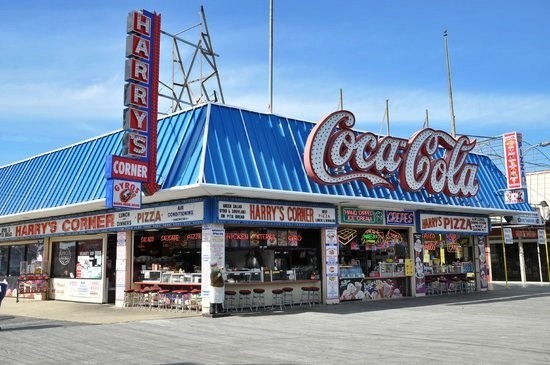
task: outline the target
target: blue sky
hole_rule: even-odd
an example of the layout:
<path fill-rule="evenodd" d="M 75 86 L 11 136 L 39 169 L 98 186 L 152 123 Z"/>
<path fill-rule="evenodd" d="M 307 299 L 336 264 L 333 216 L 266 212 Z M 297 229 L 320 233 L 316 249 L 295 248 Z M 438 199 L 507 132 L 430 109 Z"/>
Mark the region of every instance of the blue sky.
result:
<path fill-rule="evenodd" d="M 304 120 L 317 121 L 338 108 L 339 90 L 343 89 L 344 107 L 356 115 L 358 129 L 385 133 L 384 113 L 385 99 L 389 99 L 391 134 L 406 138 L 422 127 L 427 108 L 432 129 L 451 130 L 443 30 L 448 29 L 456 129 L 459 134 L 497 136 L 510 131 L 522 132 L 527 145 L 550 140 L 550 1 L 543 0 L 385 1 L 360 0 L 338 1 L 305 1 L 275 0 L 274 92 L 273 113 Z M 0 32 L 2 38 L 0 64 L 0 166 L 122 128 L 126 15 L 130 10 L 145 9 L 161 13 L 164 31 L 176 33 L 198 23 L 200 4 L 204 7 L 217 61 L 226 103 L 261 112 L 268 112 L 268 76 L 269 0 L 137 1 L 130 2 L 99 0 L 91 2 L 51 0 L 46 2 L 20 0 L 4 4 Z M 187 32 L 182 37 L 196 42 L 197 33 Z M 171 77 L 161 70 L 161 80 Z M 169 51 L 163 51 L 161 57 L 165 59 Z"/>

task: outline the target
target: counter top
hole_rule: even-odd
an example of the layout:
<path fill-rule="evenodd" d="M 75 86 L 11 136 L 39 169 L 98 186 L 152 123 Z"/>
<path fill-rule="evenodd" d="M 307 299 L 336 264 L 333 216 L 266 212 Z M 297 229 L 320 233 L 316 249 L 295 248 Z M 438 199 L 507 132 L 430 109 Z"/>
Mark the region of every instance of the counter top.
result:
<path fill-rule="evenodd" d="M 317 283 L 321 280 L 314 280 L 308 279 L 310 280 L 282 280 L 274 281 L 258 282 L 260 281 L 253 282 L 225 283 L 225 286 L 254 286 L 275 285 L 280 286 L 284 284 L 288 285 L 297 284 L 304 284 Z"/>

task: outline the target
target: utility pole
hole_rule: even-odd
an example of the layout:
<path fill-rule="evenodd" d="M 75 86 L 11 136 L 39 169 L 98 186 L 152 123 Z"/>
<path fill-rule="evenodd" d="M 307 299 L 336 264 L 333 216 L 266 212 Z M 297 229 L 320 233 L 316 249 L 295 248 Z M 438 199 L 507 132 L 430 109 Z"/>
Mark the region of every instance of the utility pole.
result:
<path fill-rule="evenodd" d="M 385 110 L 386 118 L 387 136 L 391 135 L 390 134 L 390 128 L 389 111 L 389 99 L 386 99 L 386 112 Z"/>
<path fill-rule="evenodd" d="M 269 42 L 269 100 L 268 109 L 269 113 L 273 113 L 273 0 L 270 0 L 270 12 L 269 19 L 270 23 Z"/>

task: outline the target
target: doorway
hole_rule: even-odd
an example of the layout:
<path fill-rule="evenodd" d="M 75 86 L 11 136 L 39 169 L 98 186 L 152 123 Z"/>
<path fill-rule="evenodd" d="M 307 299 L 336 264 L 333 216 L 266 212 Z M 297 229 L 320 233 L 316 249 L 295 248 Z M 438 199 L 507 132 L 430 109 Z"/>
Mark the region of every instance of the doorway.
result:
<path fill-rule="evenodd" d="M 106 278 L 108 291 L 107 292 L 107 303 L 114 304 L 116 299 L 116 254 L 117 234 L 109 234 L 107 237 L 107 243 L 106 266 Z"/>

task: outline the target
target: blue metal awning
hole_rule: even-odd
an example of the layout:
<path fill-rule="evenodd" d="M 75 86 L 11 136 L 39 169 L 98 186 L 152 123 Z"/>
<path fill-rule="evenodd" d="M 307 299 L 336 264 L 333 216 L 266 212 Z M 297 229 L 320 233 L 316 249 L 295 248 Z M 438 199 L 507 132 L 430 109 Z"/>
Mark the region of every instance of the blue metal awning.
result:
<path fill-rule="evenodd" d="M 506 188 L 506 178 L 487 156 L 470 154 L 466 162 L 478 165 L 479 194 L 470 198 L 449 197 L 443 194 L 431 195 L 424 191 L 412 193 L 401 189 L 369 188 L 357 181 L 336 185 L 319 185 L 307 176 L 303 161 L 304 148 L 308 136 L 315 124 L 308 122 L 216 104 L 206 104 L 159 120 L 158 129 L 158 181 L 164 190 L 202 184 L 222 187 L 238 187 L 245 197 L 247 189 L 260 189 L 267 192 L 282 193 L 292 193 L 296 200 L 310 201 L 324 196 L 370 200 L 427 205 L 445 210 L 450 207 L 478 208 L 482 210 L 507 211 L 533 211 L 528 204 L 505 204 L 503 192 Z M 106 156 L 121 153 L 122 129 L 115 132 L 5 166 L 0 167 L 0 217 L 100 200 L 105 197 L 104 167 Z"/>

